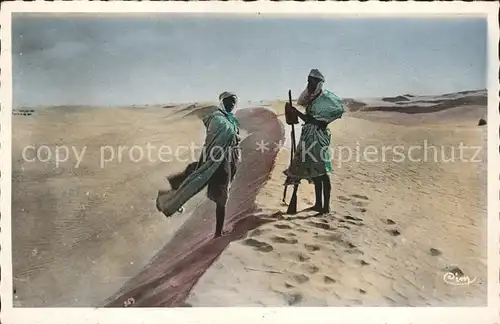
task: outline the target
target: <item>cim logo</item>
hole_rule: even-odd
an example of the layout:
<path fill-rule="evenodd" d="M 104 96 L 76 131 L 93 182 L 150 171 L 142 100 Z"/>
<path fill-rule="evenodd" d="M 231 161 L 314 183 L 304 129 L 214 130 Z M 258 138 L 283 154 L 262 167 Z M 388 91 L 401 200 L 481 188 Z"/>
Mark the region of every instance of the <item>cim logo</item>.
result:
<path fill-rule="evenodd" d="M 469 285 L 475 282 L 476 281 L 476 277 L 470 278 L 471 277 L 464 275 L 461 271 L 458 271 L 454 272 L 448 272 L 444 274 L 443 280 L 445 283 L 458 286 Z"/>

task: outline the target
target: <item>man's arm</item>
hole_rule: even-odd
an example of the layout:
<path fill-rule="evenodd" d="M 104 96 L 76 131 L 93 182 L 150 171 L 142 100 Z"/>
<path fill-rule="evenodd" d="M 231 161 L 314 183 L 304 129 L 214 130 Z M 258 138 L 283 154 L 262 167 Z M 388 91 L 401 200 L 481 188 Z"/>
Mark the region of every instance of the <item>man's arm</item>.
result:
<path fill-rule="evenodd" d="M 291 106 L 291 108 L 294 114 L 295 114 L 301 119 L 305 122 L 307 122 L 309 119 L 308 115 L 303 113 L 296 108 L 297 107 Z M 288 103 L 285 104 L 289 107 L 290 107 L 290 104 Z"/>
<path fill-rule="evenodd" d="M 298 108 L 292 106 L 292 107 L 294 111 L 298 116 L 301 119 L 305 122 L 307 122 L 309 120 L 309 116 L 308 115 L 303 113 L 297 109 Z"/>

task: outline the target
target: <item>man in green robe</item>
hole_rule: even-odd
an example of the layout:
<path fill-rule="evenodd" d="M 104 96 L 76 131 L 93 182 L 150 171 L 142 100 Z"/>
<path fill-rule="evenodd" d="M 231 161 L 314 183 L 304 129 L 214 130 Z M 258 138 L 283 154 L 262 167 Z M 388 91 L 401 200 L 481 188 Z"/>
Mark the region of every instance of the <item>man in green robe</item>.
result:
<path fill-rule="evenodd" d="M 169 192 L 159 192 L 157 200 L 157 208 L 168 217 L 179 211 L 186 202 L 207 186 L 207 197 L 216 203 L 216 220 L 215 237 L 221 237 L 223 229 L 226 205 L 228 198 L 230 186 L 235 176 L 237 164 L 240 160 L 239 135 L 239 124 L 232 112 L 236 106 L 237 98 L 234 93 L 224 92 L 219 97 L 220 102 L 217 108 L 202 119 L 207 131 L 207 135 L 199 161 L 189 164 L 183 172 L 167 178 L 173 190 Z"/>
<path fill-rule="evenodd" d="M 334 93 L 323 89 L 324 77 L 318 69 L 312 69 L 309 74 L 307 86 L 298 99 L 297 104 L 305 107 L 305 113 L 301 112 L 296 108 L 287 103 L 286 110 L 296 115 L 305 122 L 297 148 L 290 167 L 285 172 L 287 179 L 286 185 L 293 184 L 297 184 L 303 179 L 313 182 L 315 187 L 315 205 L 309 209 L 324 213 L 328 213 L 330 209 L 331 183 L 328 175 L 332 170 L 330 156 L 331 133 L 327 125 L 337 119 L 342 117 L 344 110 L 341 100 Z"/>

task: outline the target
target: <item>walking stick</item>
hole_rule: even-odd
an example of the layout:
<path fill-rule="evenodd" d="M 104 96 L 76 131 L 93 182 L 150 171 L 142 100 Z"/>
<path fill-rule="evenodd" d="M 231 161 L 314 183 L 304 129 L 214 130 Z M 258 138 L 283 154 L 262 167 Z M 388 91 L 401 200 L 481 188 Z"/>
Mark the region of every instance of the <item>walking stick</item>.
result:
<path fill-rule="evenodd" d="M 296 115 L 291 113 L 291 111 L 287 111 L 289 112 L 285 112 L 285 116 L 287 124 L 291 125 L 291 147 L 290 164 L 291 167 L 296 150 L 296 146 L 295 129 L 294 125 L 298 123 L 298 119 Z M 297 210 L 297 196 L 298 184 L 294 184 L 294 187 L 291 199 L 287 210 L 287 214 L 296 214 Z M 283 198 L 283 202 L 286 202 L 286 194 L 288 185 L 286 183 L 285 185 Z M 292 101 L 291 90 L 289 90 L 289 104 L 292 108 Z M 287 179 L 288 181 L 288 176 Z"/>
<path fill-rule="evenodd" d="M 292 164 L 293 159 L 295 152 L 295 134 L 294 121 L 295 121 L 290 111 L 285 111 L 285 115 L 286 123 L 290 125 L 291 125 L 292 129 L 291 130 L 291 150 L 289 168 Z M 288 186 L 286 183 L 288 182 L 288 176 L 284 187 L 284 191 L 282 201 L 284 203 L 286 203 L 286 197 Z M 289 101 L 290 107 L 292 104 L 291 91 L 290 89 L 288 93 L 289 97 Z"/>

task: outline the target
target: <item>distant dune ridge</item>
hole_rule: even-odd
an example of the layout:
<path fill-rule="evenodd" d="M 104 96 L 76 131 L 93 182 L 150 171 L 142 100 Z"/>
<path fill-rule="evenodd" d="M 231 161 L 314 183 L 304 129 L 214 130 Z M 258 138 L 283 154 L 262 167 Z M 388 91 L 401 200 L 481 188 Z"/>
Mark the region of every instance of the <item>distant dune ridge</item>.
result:
<path fill-rule="evenodd" d="M 354 116 L 362 118 L 377 119 L 388 121 L 393 118 L 393 124 L 403 124 L 428 122 L 433 123 L 439 120 L 445 121 L 451 119 L 458 121 L 471 122 L 475 119 L 476 125 L 480 119 L 487 120 L 487 90 L 476 90 L 474 91 L 465 91 L 435 96 L 418 96 L 406 94 L 400 96 L 369 99 L 344 99 L 343 101 L 348 110 Z"/>
<path fill-rule="evenodd" d="M 186 160 L 134 162 L 125 150 L 123 161 L 110 161 L 105 168 L 99 167 L 99 147 L 165 145 L 173 147 L 203 142 L 204 130 L 200 118 L 216 107 L 213 102 L 125 107 L 114 109 L 71 107 L 34 108 L 30 115 L 13 115 L 13 164 L 12 212 L 15 301 L 16 306 L 106 306 L 111 307 L 170 306 L 477 306 L 486 304 L 486 127 L 477 127 L 487 122 L 486 90 L 477 90 L 437 96 L 405 95 L 371 99 L 343 99 L 347 109 L 343 118 L 331 124 L 333 157 L 332 192 L 332 214 L 323 216 L 302 212 L 294 216 L 283 215 L 283 171 L 289 164 L 289 150 L 277 146 L 283 141 L 289 144 L 290 128 L 284 124 L 284 101 L 264 101 L 245 105 L 237 112 L 246 135 L 241 173 L 237 176 L 228 207 L 227 236 L 215 241 L 211 240 L 214 224 L 213 207 L 202 192 L 185 205 L 185 212 L 167 219 L 154 208 L 158 190 L 166 188 L 165 176 L 181 170 L 191 159 L 186 152 L 178 155 Z M 29 145 L 65 145 L 80 148 L 86 146 L 85 158 L 76 169 L 74 156 L 58 167 L 52 162 L 27 162 L 22 159 L 22 149 Z M 381 160 L 382 146 L 422 146 L 424 142 L 437 148 L 436 153 L 422 149 L 413 151 L 412 158 L 434 157 L 450 159 L 449 148 L 464 145 L 483 149 L 466 151 L 464 157 L 479 159 L 477 163 L 395 160 L 395 152 L 388 150 Z M 370 146 L 379 149 L 376 162 L 360 158 L 345 159 L 336 149 L 347 148 L 362 150 Z M 475 284 L 459 289 L 443 281 L 443 276 L 450 272 L 475 278 Z M 313 186 L 304 182 L 299 191 L 299 210 L 310 206 L 314 199 Z M 268 151 L 257 152 L 254 141 L 268 141 Z"/>
<path fill-rule="evenodd" d="M 353 99 L 344 99 L 343 101 L 347 108 L 352 112 L 363 111 L 379 111 L 398 112 L 411 114 L 426 113 L 430 113 L 452 108 L 457 108 L 463 106 L 483 106 L 487 105 L 487 94 L 486 90 L 478 90 L 474 91 L 466 91 L 448 94 L 444 94 L 439 96 L 416 96 L 407 94 L 393 97 L 386 97 L 379 99 L 367 99 L 366 101 Z"/>

